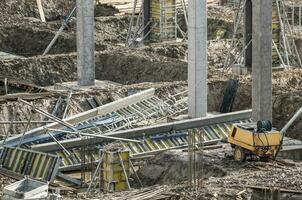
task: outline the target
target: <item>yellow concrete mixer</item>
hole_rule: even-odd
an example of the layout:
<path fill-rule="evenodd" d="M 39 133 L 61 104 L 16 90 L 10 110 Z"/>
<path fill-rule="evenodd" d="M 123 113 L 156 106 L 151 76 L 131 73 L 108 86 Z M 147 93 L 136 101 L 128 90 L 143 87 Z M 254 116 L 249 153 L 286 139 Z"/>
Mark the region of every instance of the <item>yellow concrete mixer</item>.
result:
<path fill-rule="evenodd" d="M 302 106 L 295 114 L 287 124 L 279 131 L 272 127 L 272 123 L 268 120 L 263 121 L 259 121 L 256 123 L 236 123 L 232 125 L 231 130 L 228 134 L 228 141 L 231 145 L 234 150 L 234 159 L 241 162 L 245 161 L 247 156 L 255 155 L 261 158 L 265 158 L 274 159 L 276 158 L 279 152 L 282 147 L 284 137 L 287 130 L 295 120 L 299 117 L 302 112 Z"/>
<path fill-rule="evenodd" d="M 241 162 L 245 161 L 246 157 L 250 155 L 256 155 L 260 157 L 274 158 L 280 147 L 282 138 L 282 134 L 279 131 L 272 129 L 272 125 L 270 121 L 260 121 L 256 123 L 237 124 L 233 124 L 231 130 L 228 135 L 228 141 L 234 149 L 234 159 Z"/>

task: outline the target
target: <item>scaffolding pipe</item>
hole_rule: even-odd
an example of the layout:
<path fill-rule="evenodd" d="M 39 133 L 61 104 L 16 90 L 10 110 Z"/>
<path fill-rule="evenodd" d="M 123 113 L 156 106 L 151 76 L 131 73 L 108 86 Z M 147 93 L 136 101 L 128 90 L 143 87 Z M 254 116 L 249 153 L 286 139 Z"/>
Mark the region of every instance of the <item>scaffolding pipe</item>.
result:
<path fill-rule="evenodd" d="M 61 33 L 67 26 L 71 18 L 74 14 L 76 10 L 76 8 L 75 6 L 67 17 L 63 22 L 62 26 L 60 28 L 57 32 L 53 39 L 52 40 L 47 47 L 42 55 L 44 56 L 44 55 L 48 54 L 52 47 L 54 45 L 58 38 Z"/>
<path fill-rule="evenodd" d="M 294 115 L 282 129 L 281 128 L 281 132 L 284 136 L 285 134 L 288 129 L 296 120 L 302 113 L 302 106 Z"/>

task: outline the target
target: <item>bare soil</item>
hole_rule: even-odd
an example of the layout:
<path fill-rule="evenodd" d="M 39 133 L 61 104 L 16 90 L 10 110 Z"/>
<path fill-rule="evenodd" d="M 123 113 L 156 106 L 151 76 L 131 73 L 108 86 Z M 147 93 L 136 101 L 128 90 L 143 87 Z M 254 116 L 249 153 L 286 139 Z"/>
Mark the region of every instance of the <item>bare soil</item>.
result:
<path fill-rule="evenodd" d="M 302 183 L 301 174 L 302 164 L 289 161 L 264 162 L 256 161 L 248 161 L 244 163 L 235 162 L 232 157 L 226 157 L 224 153 L 232 151 L 228 145 L 223 148 L 215 150 L 208 150 L 203 152 L 201 161 L 199 159 L 201 155 L 197 156 L 198 170 L 197 177 L 199 180 L 197 190 L 193 189 L 187 181 L 186 177 L 188 173 L 187 168 L 186 152 L 178 151 L 167 152 L 159 154 L 150 160 L 143 166 L 139 170 L 139 175 L 144 182 L 144 188 L 140 189 L 134 189 L 125 192 L 111 193 L 96 193 L 88 195 L 84 194 L 71 194 L 63 197 L 67 199 L 116 199 L 121 200 L 134 199 L 148 191 L 159 192 L 152 198 L 163 196 L 162 199 L 176 200 L 191 199 L 256 199 L 265 199 L 269 195 L 269 191 L 263 192 L 256 190 L 250 189 L 249 186 L 263 187 L 267 187 L 271 190 L 274 188 L 280 188 L 299 192 L 297 193 L 281 193 L 281 199 L 289 199 L 296 200 L 301 199 Z"/>

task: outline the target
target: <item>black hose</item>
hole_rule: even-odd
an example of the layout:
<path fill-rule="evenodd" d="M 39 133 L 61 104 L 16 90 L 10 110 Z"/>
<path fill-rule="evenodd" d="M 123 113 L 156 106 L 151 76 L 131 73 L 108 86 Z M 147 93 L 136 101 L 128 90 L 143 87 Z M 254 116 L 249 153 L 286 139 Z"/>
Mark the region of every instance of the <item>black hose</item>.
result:
<path fill-rule="evenodd" d="M 264 120 L 262 121 L 258 121 L 257 124 L 257 132 L 261 132 L 270 131 L 272 130 L 272 124 L 270 120 Z"/>

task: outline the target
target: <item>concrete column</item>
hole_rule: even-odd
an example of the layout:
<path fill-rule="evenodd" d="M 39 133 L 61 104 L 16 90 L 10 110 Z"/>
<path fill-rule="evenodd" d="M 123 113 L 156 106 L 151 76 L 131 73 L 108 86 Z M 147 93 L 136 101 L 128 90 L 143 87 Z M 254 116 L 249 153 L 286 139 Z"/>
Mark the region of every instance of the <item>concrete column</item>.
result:
<path fill-rule="evenodd" d="M 189 0 L 188 3 L 188 80 L 189 110 L 189 117 L 194 118 L 206 116 L 207 112 L 207 0 Z"/>
<path fill-rule="evenodd" d="M 249 44 L 245 52 L 245 67 L 249 68 L 251 72 L 252 64 L 252 43 L 249 42 L 252 40 L 252 0 L 248 0 L 246 1 L 245 10 L 245 14 L 244 18 L 245 26 L 245 31 L 244 36 L 245 42 L 245 46 Z"/>
<path fill-rule="evenodd" d="M 254 121 L 263 120 L 272 120 L 272 0 L 253 0 L 253 33 L 252 56 L 253 61 L 252 66 L 252 106 L 253 112 L 252 116 Z"/>
<path fill-rule="evenodd" d="M 87 86 L 95 84 L 95 61 L 94 52 L 95 48 L 94 39 L 94 0 L 76 0 L 77 6 L 77 58 L 78 80 L 78 86 Z"/>

